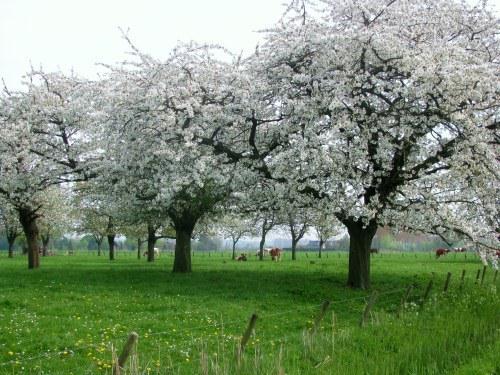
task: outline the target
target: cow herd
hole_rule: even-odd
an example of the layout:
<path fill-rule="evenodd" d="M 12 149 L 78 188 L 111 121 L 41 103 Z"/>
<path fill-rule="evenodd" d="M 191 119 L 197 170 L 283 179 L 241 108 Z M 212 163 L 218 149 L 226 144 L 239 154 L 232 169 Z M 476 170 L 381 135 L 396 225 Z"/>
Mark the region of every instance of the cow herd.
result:
<path fill-rule="evenodd" d="M 283 253 L 283 249 L 276 247 L 272 248 L 264 248 L 262 252 L 264 257 L 271 257 L 271 261 L 280 261 Z M 451 252 L 459 253 L 463 253 L 467 251 L 466 247 L 456 247 L 452 249 L 440 248 L 435 249 L 436 260 L 437 259 Z M 248 257 L 246 253 L 242 253 L 235 259 L 238 261 L 247 261 Z M 159 248 L 154 248 L 154 252 L 155 258 L 159 257 L 160 253 Z M 372 254 L 378 254 L 379 250 L 371 247 L 370 252 Z M 255 256 L 260 256 L 260 250 L 256 250 Z M 500 250 L 496 252 L 496 256 L 500 259 Z M 144 252 L 144 256 L 147 256 L 147 252 L 148 251 Z"/>
<path fill-rule="evenodd" d="M 270 256 L 272 261 L 280 261 L 283 251 L 283 249 L 276 247 L 272 248 L 263 248 L 262 253 L 263 257 L 268 257 Z M 236 259 L 236 260 L 241 261 L 246 261 L 248 260 L 247 255 L 248 254 L 242 253 Z M 256 250 L 255 256 L 260 256 L 260 250 Z"/>
<path fill-rule="evenodd" d="M 468 250 L 464 247 L 456 247 L 452 249 L 453 250 L 443 248 L 439 248 L 435 250 L 436 258 L 440 258 L 440 257 L 445 255 L 451 252 L 452 251 L 456 253 L 462 253 L 467 251 Z"/>

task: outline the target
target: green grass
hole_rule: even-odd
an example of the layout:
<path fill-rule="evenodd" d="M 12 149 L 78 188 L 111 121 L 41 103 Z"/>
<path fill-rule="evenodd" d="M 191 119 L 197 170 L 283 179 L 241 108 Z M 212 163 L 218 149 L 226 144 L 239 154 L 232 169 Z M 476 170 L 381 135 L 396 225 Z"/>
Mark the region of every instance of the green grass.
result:
<path fill-rule="evenodd" d="M 43 258 L 40 270 L 26 270 L 26 258 L 7 259 L 2 251 L 0 258 L 0 374 L 109 374 L 112 357 L 111 346 L 121 349 L 129 332 L 136 331 L 139 335 L 138 354 L 131 359 L 133 373 L 148 374 L 247 374 L 492 374 L 499 373 L 500 302 L 491 270 L 487 272 L 483 287 L 475 284 L 476 271 L 483 267 L 473 254 L 451 254 L 437 261 L 430 253 L 383 253 L 372 258 L 372 284 L 380 295 L 366 327 L 358 327 L 368 292 L 346 289 L 347 253 L 330 253 L 322 259 L 301 254 L 295 263 L 287 257 L 280 263 L 264 261 L 233 262 L 228 253 L 194 254 L 193 273 L 188 275 L 171 274 L 172 256 L 164 256 L 153 264 L 136 260 L 133 253 L 119 253 L 115 262 L 89 254 Z M 235 348 L 253 312 L 258 313 L 256 331 L 239 363 L 235 358 Z M 333 301 L 320 330 L 314 335 L 307 333 L 322 301 L 327 299 Z M 396 317 L 404 289 L 413 282 L 416 286 L 401 317 Z M 422 310 L 417 304 L 434 272 L 433 294 Z M 445 295 L 442 290 L 447 271 L 452 273 L 450 291 Z M 458 278 L 464 268 L 466 272 L 465 286 L 460 291 Z"/>

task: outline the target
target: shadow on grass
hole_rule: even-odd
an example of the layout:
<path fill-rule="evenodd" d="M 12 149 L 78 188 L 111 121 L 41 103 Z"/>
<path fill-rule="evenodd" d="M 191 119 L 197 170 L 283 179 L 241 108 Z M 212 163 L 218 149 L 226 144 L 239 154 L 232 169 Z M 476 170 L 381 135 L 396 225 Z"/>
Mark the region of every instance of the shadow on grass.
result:
<path fill-rule="evenodd" d="M 0 286 L 8 289 L 22 288 L 56 292 L 70 291 L 83 294 L 91 291 L 116 293 L 122 295 L 138 293 L 145 297 L 152 296 L 182 296 L 206 301 L 212 299 L 232 302 L 245 301 L 259 301 L 263 303 L 272 300 L 273 304 L 308 303 L 319 303 L 326 299 L 334 301 L 368 295 L 366 291 L 353 290 L 346 287 L 347 265 L 345 259 L 328 262 L 304 260 L 296 262 L 288 261 L 278 263 L 251 261 L 245 263 L 219 259 L 200 259 L 193 272 L 188 274 L 175 274 L 171 272 L 171 259 L 167 258 L 151 264 L 130 259 L 122 259 L 111 263 L 105 259 L 60 258 L 48 259 L 39 270 L 20 269 L 21 263 L 7 267 L 0 274 Z M 413 268 L 408 272 L 393 269 L 384 266 L 372 271 L 372 280 L 373 288 L 382 291 L 404 288 L 411 283 L 423 285 L 428 281 L 428 273 L 418 268 Z"/>

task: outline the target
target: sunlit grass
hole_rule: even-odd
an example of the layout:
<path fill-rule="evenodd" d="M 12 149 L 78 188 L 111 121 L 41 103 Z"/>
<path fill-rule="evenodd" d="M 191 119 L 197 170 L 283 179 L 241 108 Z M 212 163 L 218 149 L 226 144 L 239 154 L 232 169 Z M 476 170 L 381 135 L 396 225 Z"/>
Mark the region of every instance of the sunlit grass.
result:
<path fill-rule="evenodd" d="M 58 256 L 43 258 L 41 269 L 28 271 L 25 258 L 7 259 L 2 253 L 0 268 L 0 373 L 73 374 L 111 373 L 112 345 L 119 351 L 131 330 L 139 333 L 138 356 L 131 359 L 130 364 L 135 373 L 253 373 L 318 373 L 423 373 L 436 374 L 467 366 L 497 366 L 488 354 L 498 343 L 498 297 L 492 285 L 493 274 L 489 270 L 482 287 L 475 285 L 476 271 L 483 266 L 472 254 L 451 254 L 437 261 L 430 253 L 383 254 L 373 257 L 372 268 L 373 288 L 381 293 L 366 328 L 357 328 L 368 292 L 346 289 L 347 253 L 331 253 L 318 260 L 314 254 L 300 254 L 297 262 L 286 258 L 280 263 L 251 259 L 247 262 L 232 262 L 228 253 L 195 253 L 193 260 L 193 274 L 179 275 L 170 273 L 173 258 L 165 254 L 153 264 L 136 260 L 133 253 L 119 253 L 116 262 L 85 253 L 74 256 Z M 234 359 L 235 348 L 253 312 L 259 315 L 255 334 L 251 339 L 241 362 Z M 312 340 L 303 331 L 310 327 L 321 302 L 326 299 L 333 301 L 321 330 Z M 405 287 L 413 283 L 417 286 L 408 301 L 407 311 L 401 319 L 395 319 Z M 432 300 L 422 311 L 417 305 L 431 276 L 435 279 Z M 448 357 L 454 341 L 463 341 L 451 355 L 452 361 L 430 360 L 444 350 Z M 441 294 L 447 271 L 453 274 L 448 297 Z M 464 291 L 459 291 L 459 278 L 463 268 L 466 272 Z M 378 372 L 362 372 L 369 368 L 379 368 Z M 390 367 L 376 367 L 377 361 Z M 467 356 L 458 360 L 460 352 Z"/>

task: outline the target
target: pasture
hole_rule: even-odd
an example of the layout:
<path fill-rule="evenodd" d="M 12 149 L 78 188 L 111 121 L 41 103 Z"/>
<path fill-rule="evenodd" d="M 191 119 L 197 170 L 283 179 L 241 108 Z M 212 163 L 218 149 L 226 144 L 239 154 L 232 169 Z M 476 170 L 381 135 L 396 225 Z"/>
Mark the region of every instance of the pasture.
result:
<path fill-rule="evenodd" d="M 120 351 L 130 331 L 139 333 L 138 353 L 128 360 L 126 373 L 143 374 L 474 374 L 494 374 L 500 372 L 500 300 L 497 290 L 500 278 L 494 282 L 492 269 L 488 269 L 482 286 L 475 283 L 476 273 L 483 266 L 473 254 L 450 254 L 438 260 L 430 253 L 384 253 L 372 256 L 372 282 L 378 298 L 364 328 L 358 326 L 369 292 L 350 290 L 344 286 L 347 272 L 347 253 L 331 252 L 319 259 L 313 254 L 299 253 L 295 262 L 286 254 L 282 262 L 259 261 L 252 255 L 247 262 L 232 261 L 228 252 L 194 253 L 192 274 L 171 274 L 173 257 L 164 254 L 152 264 L 136 259 L 133 253 L 118 253 L 116 262 L 84 252 L 71 256 L 58 255 L 44 258 L 40 269 L 26 270 L 26 258 L 19 256 L 9 260 L 3 251 L 0 258 L 0 374 L 111 374 L 112 346 Z M 256 329 L 239 361 L 234 352 L 253 312 L 258 315 Z M 310 329 L 324 299 L 333 301 L 315 334 Z M 431 277 L 434 281 L 428 301 L 421 307 L 422 297 Z M 400 303 L 410 283 L 415 285 L 403 309 Z M 442 291 L 447 272 L 453 273 L 448 293 Z M 462 270 L 466 271 L 463 288 L 459 287 Z"/>

